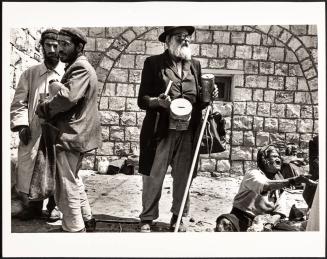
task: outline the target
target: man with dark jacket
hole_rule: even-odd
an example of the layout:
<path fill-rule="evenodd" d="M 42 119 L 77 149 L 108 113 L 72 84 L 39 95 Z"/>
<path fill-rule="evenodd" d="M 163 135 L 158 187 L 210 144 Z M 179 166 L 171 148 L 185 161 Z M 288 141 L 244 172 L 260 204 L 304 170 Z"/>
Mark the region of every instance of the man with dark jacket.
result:
<path fill-rule="evenodd" d="M 101 136 L 100 123 L 97 105 L 97 76 L 94 69 L 83 54 L 84 45 L 87 43 L 87 39 L 83 32 L 75 28 L 62 28 L 59 33 L 59 55 L 62 62 L 67 63 L 66 69 L 61 82 L 52 82 L 52 88 L 59 88 L 58 93 L 52 98 L 38 105 L 37 110 L 37 114 L 41 117 L 52 121 L 54 126 L 58 128 L 59 132 L 56 143 L 57 173 L 55 198 L 58 205 L 63 214 L 62 227 L 63 231 L 70 232 L 82 232 L 95 230 L 95 221 L 92 217 L 91 210 L 81 178 L 79 178 L 78 173 L 84 153 L 95 149 L 101 147 Z"/>
<path fill-rule="evenodd" d="M 149 57 L 145 59 L 138 99 L 138 106 L 146 112 L 140 135 L 140 159 L 139 170 L 143 177 L 143 187 L 142 202 L 143 210 L 140 216 L 141 222 L 141 232 L 150 232 L 152 222 L 159 217 L 159 202 L 164 179 L 168 166 L 172 165 L 173 189 L 173 199 L 171 211 L 173 213 L 170 224 L 171 230 L 174 230 L 187 182 L 188 176 L 192 161 L 197 129 L 201 122 L 202 110 L 207 104 L 201 102 L 200 98 L 201 80 L 201 68 L 200 63 L 191 57 L 190 40 L 195 28 L 191 26 L 166 26 L 163 33 L 159 36 L 159 40 L 167 45 L 167 50 L 162 54 Z M 185 116 L 179 117 L 172 113 L 171 103 L 180 98 L 191 107 L 191 112 Z M 183 216 L 187 216 L 188 208 L 188 203 L 183 212 Z M 218 96 L 218 92 L 215 88 L 212 94 L 213 98 Z M 179 231 L 187 231 L 181 222 Z M 168 95 L 164 94 L 169 86 Z"/>

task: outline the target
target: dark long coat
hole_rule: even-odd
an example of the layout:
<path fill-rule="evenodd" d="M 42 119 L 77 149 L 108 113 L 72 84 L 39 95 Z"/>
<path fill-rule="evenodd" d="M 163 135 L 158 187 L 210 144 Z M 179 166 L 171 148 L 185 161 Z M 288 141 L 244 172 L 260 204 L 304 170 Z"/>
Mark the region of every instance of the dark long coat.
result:
<path fill-rule="evenodd" d="M 150 97 L 157 97 L 162 93 L 164 93 L 169 82 L 169 80 L 176 81 L 174 74 L 177 73 L 170 58 L 167 49 L 164 53 L 149 57 L 145 60 L 142 75 L 138 98 L 138 105 L 141 109 L 146 110 L 146 114 L 143 123 L 140 135 L 140 147 L 139 170 L 140 174 L 149 175 L 151 170 L 155 154 L 156 147 L 159 140 L 167 136 L 169 123 L 169 111 L 161 108 L 151 108 L 149 105 L 149 101 Z M 194 131 L 194 140 L 199 125 L 200 127 L 202 114 L 201 110 L 205 107 L 205 104 L 201 103 L 200 98 L 201 68 L 199 61 L 192 59 L 190 62 L 190 69 L 195 78 L 197 94 L 197 99 L 193 106 L 192 115 L 190 123 L 190 128 Z M 156 132 L 154 132 L 157 113 L 158 111 L 160 115 Z"/>

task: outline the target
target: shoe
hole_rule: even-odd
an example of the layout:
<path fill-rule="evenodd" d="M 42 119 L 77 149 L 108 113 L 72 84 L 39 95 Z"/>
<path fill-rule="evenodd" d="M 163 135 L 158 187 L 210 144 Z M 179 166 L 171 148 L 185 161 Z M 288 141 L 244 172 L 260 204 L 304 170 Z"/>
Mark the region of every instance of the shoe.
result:
<path fill-rule="evenodd" d="M 174 232 L 176 225 L 178 216 L 173 214 L 173 215 L 170 222 L 170 229 L 173 233 Z M 187 230 L 183 223 L 182 219 L 181 219 L 178 230 L 178 232 L 186 232 Z"/>
<path fill-rule="evenodd" d="M 140 230 L 141 233 L 150 233 L 151 231 L 151 227 L 152 221 L 150 220 L 143 220 L 145 221 L 141 221 L 141 225 Z"/>
<path fill-rule="evenodd" d="M 58 207 L 56 207 L 50 212 L 49 213 L 48 222 L 55 222 L 62 219 L 62 214 L 59 210 Z"/>
<path fill-rule="evenodd" d="M 91 218 L 90 220 L 86 221 L 84 221 L 86 232 L 95 232 L 96 226 L 96 222 L 95 218 Z"/>

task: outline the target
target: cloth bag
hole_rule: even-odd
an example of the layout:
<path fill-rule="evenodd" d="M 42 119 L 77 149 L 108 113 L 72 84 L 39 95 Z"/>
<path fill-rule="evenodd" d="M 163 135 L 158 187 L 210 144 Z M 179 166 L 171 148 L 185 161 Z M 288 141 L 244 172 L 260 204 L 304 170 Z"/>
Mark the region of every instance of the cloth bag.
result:
<path fill-rule="evenodd" d="M 42 200 L 54 195 L 55 190 L 56 162 L 56 152 L 55 147 L 56 139 L 59 133 L 59 130 L 48 122 L 41 123 L 42 132 L 39 147 L 33 172 L 28 196 L 30 200 L 35 200 L 33 201 Z"/>
<path fill-rule="evenodd" d="M 222 117 L 222 115 L 218 112 L 214 112 L 209 115 L 200 146 L 199 154 L 207 154 L 218 153 L 222 152 L 226 150 L 226 134 L 225 127 L 226 121 Z"/>

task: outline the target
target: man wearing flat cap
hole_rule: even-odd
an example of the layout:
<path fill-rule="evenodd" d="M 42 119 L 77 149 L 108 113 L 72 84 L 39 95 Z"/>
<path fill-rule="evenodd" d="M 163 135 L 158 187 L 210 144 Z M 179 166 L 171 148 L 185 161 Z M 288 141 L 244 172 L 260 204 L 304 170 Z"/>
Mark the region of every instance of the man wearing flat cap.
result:
<path fill-rule="evenodd" d="M 97 103 L 97 76 L 94 69 L 83 54 L 84 47 L 87 42 L 87 38 L 83 32 L 76 28 L 62 28 L 59 32 L 59 56 L 61 61 L 67 64 L 65 69 L 65 73 L 60 82 L 53 82 L 51 87 L 59 90 L 51 99 L 39 104 L 37 108 L 37 114 L 41 117 L 52 121 L 54 126 L 58 128 L 59 132 L 56 142 L 56 157 L 57 161 L 56 190 L 55 198 L 59 208 L 63 212 L 62 230 L 66 232 L 91 232 L 95 230 L 95 220 L 92 216 L 91 210 L 82 180 L 78 174 L 84 153 L 101 147 L 101 131 Z"/>
<path fill-rule="evenodd" d="M 41 135 L 41 126 L 39 118 L 35 113 L 37 103 L 38 103 L 41 95 L 46 96 L 49 92 L 49 81 L 55 79 L 60 79 L 64 73 L 64 64 L 59 62 L 58 45 L 58 31 L 55 29 L 46 29 L 41 35 L 40 44 L 42 48 L 44 60 L 42 63 L 31 67 L 23 72 L 19 80 L 11 106 L 11 130 L 19 133 L 19 137 L 20 141 L 18 150 L 17 174 L 15 187 L 18 192 L 18 196 L 22 199 L 24 209 L 22 213 L 18 215 L 21 219 L 27 220 L 40 217 L 42 213 L 43 201 L 29 201 L 28 196 L 30 188 L 33 171 L 36 160 L 36 156 L 39 146 Z M 53 195 L 49 200 L 47 207 L 50 222 L 60 219 L 60 213 L 55 206 Z"/>
<path fill-rule="evenodd" d="M 183 198 L 192 161 L 197 129 L 201 122 L 202 110 L 206 105 L 200 101 L 201 75 L 201 68 L 200 63 L 192 58 L 192 52 L 190 46 L 190 40 L 195 28 L 191 26 L 166 26 L 163 33 L 159 37 L 159 41 L 165 44 L 167 48 L 162 54 L 149 57 L 145 60 L 142 75 L 141 83 L 138 98 L 138 106 L 146 112 L 140 135 L 140 152 L 139 171 L 143 175 L 143 185 L 142 202 L 143 210 L 140 216 L 141 222 L 141 232 L 150 232 L 153 221 L 159 217 L 159 202 L 161 195 L 163 181 L 169 165 L 173 168 L 171 174 L 173 178 L 173 200 L 171 209 L 172 215 L 169 229 L 174 230 Z M 176 100 L 192 110 L 185 116 L 178 117 L 171 110 L 171 104 Z M 187 216 L 189 204 L 188 200 L 182 216 Z M 186 231 L 182 221 L 178 230 L 182 232 Z M 212 95 L 217 98 L 218 92 L 216 88 Z"/>

